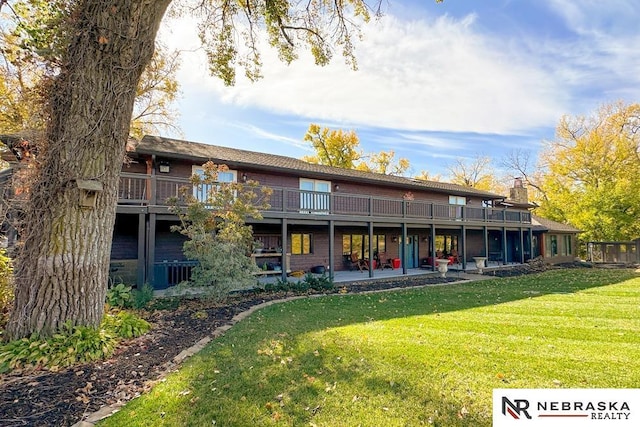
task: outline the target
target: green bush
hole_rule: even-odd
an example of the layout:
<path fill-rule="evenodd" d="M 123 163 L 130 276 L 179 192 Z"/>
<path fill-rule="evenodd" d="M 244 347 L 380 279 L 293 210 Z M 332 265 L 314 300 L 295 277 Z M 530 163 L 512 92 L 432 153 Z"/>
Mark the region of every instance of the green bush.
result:
<path fill-rule="evenodd" d="M 140 289 L 136 289 L 132 290 L 131 307 L 136 309 L 140 309 L 146 307 L 149 302 L 153 299 L 153 287 L 146 282 Z"/>
<path fill-rule="evenodd" d="M 330 277 L 326 275 L 318 276 L 309 273 L 303 278 L 305 279 L 296 282 L 292 282 L 278 278 L 276 279 L 275 283 L 268 283 L 263 286 L 264 292 L 288 292 L 290 291 L 300 293 L 305 293 L 311 290 L 320 292 L 325 291 L 329 291 L 334 289 L 334 284 Z"/>
<path fill-rule="evenodd" d="M 120 338 L 130 338 L 141 335 L 150 329 L 150 325 L 145 321 L 128 312 L 121 311 L 117 313 L 107 313 L 99 329 L 82 326 L 74 326 L 69 322 L 65 323 L 62 329 L 51 337 L 46 339 L 40 338 L 36 333 L 31 337 L 0 344 L 0 374 L 14 369 L 33 368 L 46 368 L 54 371 L 58 369 L 80 363 L 85 363 L 105 358 L 111 355 Z"/>
<path fill-rule="evenodd" d="M 120 283 L 112 287 L 107 290 L 106 299 L 107 302 L 110 306 L 115 307 L 124 308 L 128 307 L 131 302 L 132 298 L 132 287 L 124 284 L 125 283 Z"/>
<path fill-rule="evenodd" d="M 141 335 L 147 332 L 150 328 L 150 324 L 146 321 L 127 311 L 120 311 L 115 314 L 109 313 L 106 314 L 102 325 L 103 328 L 114 332 L 117 337 L 127 339 L 133 338 Z"/>
<path fill-rule="evenodd" d="M 12 265 L 11 260 L 6 254 L 5 249 L 0 249 L 0 331 L 6 323 L 13 299 Z"/>
<path fill-rule="evenodd" d="M 301 290 L 304 291 L 311 289 L 315 291 L 328 291 L 334 289 L 334 284 L 331 278 L 325 274 L 318 276 L 316 276 L 310 273 L 305 276 L 304 280 L 300 284 Z"/>

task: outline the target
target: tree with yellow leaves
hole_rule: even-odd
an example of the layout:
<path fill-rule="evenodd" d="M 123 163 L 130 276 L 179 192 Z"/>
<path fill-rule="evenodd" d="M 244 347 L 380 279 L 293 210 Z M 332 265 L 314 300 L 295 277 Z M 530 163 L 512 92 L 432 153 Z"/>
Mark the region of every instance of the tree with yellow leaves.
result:
<path fill-rule="evenodd" d="M 305 141 L 310 142 L 316 154 L 312 156 L 304 156 L 302 160 L 312 163 L 325 165 L 348 169 L 353 169 L 390 175 L 402 175 L 407 171 L 410 165 L 408 159 L 400 158 L 396 163 L 394 151 L 382 151 L 366 155 L 359 149 L 360 145 L 359 138 L 354 130 L 344 131 L 340 129 L 332 130 L 326 127 L 322 128 L 316 124 L 311 124 L 304 137 Z"/>
<path fill-rule="evenodd" d="M 599 110 L 588 116 L 563 117 L 557 127 L 555 139 L 547 143 L 541 155 L 541 165 L 544 169 L 541 185 L 544 195 L 538 213 L 548 218 L 569 223 L 584 232 L 579 236 L 584 240 L 628 240 L 640 237 L 640 104 L 627 104 L 618 102 L 602 106 Z"/>

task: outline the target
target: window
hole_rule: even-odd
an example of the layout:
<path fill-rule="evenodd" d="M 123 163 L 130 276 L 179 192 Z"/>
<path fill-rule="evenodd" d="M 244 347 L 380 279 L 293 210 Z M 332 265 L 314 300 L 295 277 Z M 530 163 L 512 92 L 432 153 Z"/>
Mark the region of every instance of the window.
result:
<path fill-rule="evenodd" d="M 369 258 L 369 235 L 347 235 L 343 235 L 343 255 L 347 256 L 354 252 L 357 253 L 360 258 L 365 259 Z M 386 242 L 385 235 L 373 235 L 373 249 L 374 253 L 380 254 L 386 252 Z"/>
<path fill-rule="evenodd" d="M 450 195 L 449 198 L 449 204 L 456 205 L 466 205 L 466 198 L 461 196 L 454 196 Z"/>
<path fill-rule="evenodd" d="M 331 182 L 318 180 L 300 178 L 300 210 L 309 213 L 328 213 L 329 209 L 329 202 L 330 198 L 329 194 L 331 190 Z"/>
<path fill-rule="evenodd" d="M 462 210 L 463 210 L 462 206 L 466 205 L 466 198 L 461 196 L 457 196 L 449 195 L 449 204 L 454 206 L 450 206 L 450 218 L 462 219 L 463 214 Z"/>
<path fill-rule="evenodd" d="M 441 251 L 445 255 L 449 255 L 455 249 L 457 252 L 458 248 L 458 235 L 435 235 L 435 244 L 436 252 Z"/>
<path fill-rule="evenodd" d="M 298 233 L 291 233 L 291 253 L 296 255 L 305 254 L 309 254 L 313 253 L 312 242 L 312 234 Z"/>
<path fill-rule="evenodd" d="M 193 195 L 198 201 L 203 202 L 207 200 L 207 196 L 212 187 L 210 184 L 202 184 L 204 185 L 194 186 L 193 189 Z M 222 172 L 218 172 L 217 179 L 218 183 L 230 183 L 237 182 L 237 171 L 233 170 L 229 170 Z M 200 166 L 192 166 L 192 174 L 197 175 L 204 178 L 204 169 Z"/>
<path fill-rule="evenodd" d="M 572 240 L 570 235 L 566 235 L 564 236 L 563 255 L 567 256 L 572 255 Z"/>
<path fill-rule="evenodd" d="M 546 245 L 545 246 L 545 255 L 546 257 L 550 257 L 557 256 L 558 254 L 558 245 L 557 236 L 555 235 L 547 235 L 545 241 Z"/>

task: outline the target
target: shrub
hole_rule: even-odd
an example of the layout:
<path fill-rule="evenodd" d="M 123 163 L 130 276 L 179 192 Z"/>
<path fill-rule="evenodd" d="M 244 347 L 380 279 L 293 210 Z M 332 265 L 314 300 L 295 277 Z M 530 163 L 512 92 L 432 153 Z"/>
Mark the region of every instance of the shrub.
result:
<path fill-rule="evenodd" d="M 150 284 L 146 283 L 139 289 L 134 289 L 132 292 L 131 307 L 133 308 L 140 309 L 146 307 L 149 302 L 153 299 L 153 288 Z"/>
<path fill-rule="evenodd" d="M 130 338 L 141 335 L 150 329 L 150 324 L 131 313 L 121 311 L 116 314 L 107 312 L 99 329 L 82 326 L 74 326 L 69 322 L 65 323 L 62 329 L 50 338 L 44 339 L 35 334 L 28 338 L 13 341 L 0 345 L 0 374 L 14 369 L 31 368 L 47 368 L 54 371 L 60 368 L 101 359 L 111 355 L 117 343 L 119 338 Z"/>
<path fill-rule="evenodd" d="M 109 305 L 113 307 L 126 308 L 130 304 L 132 297 L 132 287 L 124 284 L 125 283 L 120 283 L 112 287 L 107 290 L 106 300 Z"/>
<path fill-rule="evenodd" d="M 141 335 L 149 331 L 150 325 L 148 322 L 129 312 L 125 311 L 120 311 L 115 314 L 111 313 L 107 313 L 104 318 L 102 327 L 110 331 L 113 331 L 117 337 L 127 339 L 133 338 Z"/>
<path fill-rule="evenodd" d="M 334 284 L 331 278 L 325 274 L 318 276 L 308 273 L 305 278 L 301 283 L 305 289 L 300 289 L 305 291 L 309 289 L 312 289 L 316 291 L 326 291 L 334 289 Z"/>

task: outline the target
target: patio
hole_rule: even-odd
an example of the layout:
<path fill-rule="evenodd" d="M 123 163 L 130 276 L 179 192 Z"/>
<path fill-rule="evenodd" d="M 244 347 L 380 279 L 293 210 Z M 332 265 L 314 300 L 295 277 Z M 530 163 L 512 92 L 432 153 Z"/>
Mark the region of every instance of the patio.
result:
<path fill-rule="evenodd" d="M 362 271 L 355 269 L 351 271 L 346 270 L 336 271 L 333 279 L 334 283 L 344 283 L 368 280 L 382 280 L 396 277 L 417 276 L 423 275 L 426 276 L 439 275 L 440 273 L 436 270 L 420 268 L 413 268 L 407 269 L 407 274 L 404 276 L 402 268 L 388 269 L 389 268 L 373 270 L 373 277 L 370 277 L 368 269 Z M 447 277 L 461 277 L 462 274 L 477 274 L 478 270 L 474 263 L 467 263 L 466 269 L 462 269 L 462 264 L 453 264 L 448 266 Z M 484 269 L 484 275 L 490 275 L 491 271 L 508 268 L 512 268 L 521 264 L 515 263 L 511 263 L 504 265 L 496 261 L 486 262 L 487 266 Z M 260 278 L 260 283 L 275 283 L 281 276 L 266 276 Z M 304 275 L 300 277 L 288 276 L 289 281 L 304 280 Z"/>

